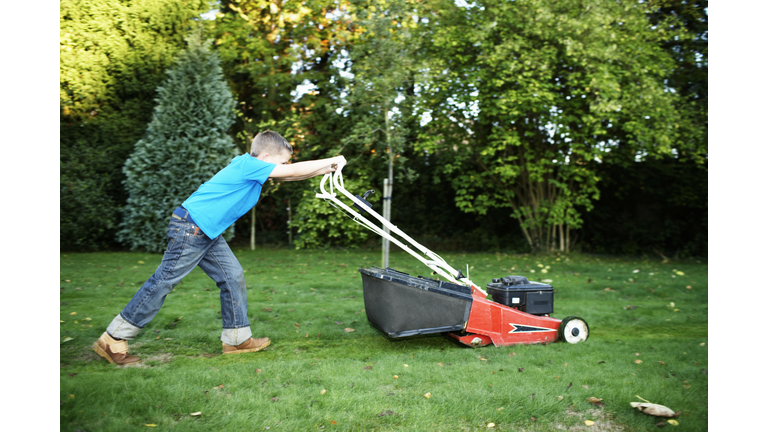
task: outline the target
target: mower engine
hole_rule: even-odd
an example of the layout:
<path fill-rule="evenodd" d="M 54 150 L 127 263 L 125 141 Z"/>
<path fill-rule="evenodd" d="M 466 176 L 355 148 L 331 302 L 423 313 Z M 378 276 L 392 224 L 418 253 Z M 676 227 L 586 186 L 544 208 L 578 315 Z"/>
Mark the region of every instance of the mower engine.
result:
<path fill-rule="evenodd" d="M 530 282 L 526 277 L 510 275 L 499 279 L 494 278 L 486 287 L 487 291 L 492 297 L 494 301 L 501 304 L 530 314 L 547 316 L 554 312 L 554 291 L 551 285 L 538 282 Z"/>

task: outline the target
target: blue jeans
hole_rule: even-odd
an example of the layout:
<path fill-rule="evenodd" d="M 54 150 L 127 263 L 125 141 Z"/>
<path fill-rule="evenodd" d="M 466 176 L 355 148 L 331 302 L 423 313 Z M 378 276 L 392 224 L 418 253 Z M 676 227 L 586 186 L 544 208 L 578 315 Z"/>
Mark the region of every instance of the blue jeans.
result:
<path fill-rule="evenodd" d="M 220 290 L 221 312 L 223 324 L 222 341 L 230 345 L 239 345 L 252 336 L 247 315 L 247 304 L 246 287 L 243 269 L 222 236 L 210 240 L 201 230 L 195 235 L 196 225 L 190 221 L 171 218 L 167 233 L 169 242 L 161 263 L 155 272 L 142 286 L 123 310 L 113 320 L 106 330 L 112 337 L 131 340 L 156 316 L 166 297 L 183 278 L 198 266 L 215 282 Z"/>

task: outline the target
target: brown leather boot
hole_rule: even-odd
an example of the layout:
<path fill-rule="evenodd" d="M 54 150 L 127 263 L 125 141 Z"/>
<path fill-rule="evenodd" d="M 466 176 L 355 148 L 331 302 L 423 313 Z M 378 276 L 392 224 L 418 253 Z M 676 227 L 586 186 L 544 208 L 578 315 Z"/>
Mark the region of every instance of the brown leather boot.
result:
<path fill-rule="evenodd" d="M 229 345 L 222 342 L 223 354 L 232 354 L 254 352 L 259 351 L 265 348 L 270 345 L 271 341 L 266 337 L 257 339 L 250 338 L 246 341 L 236 346 Z"/>
<path fill-rule="evenodd" d="M 115 340 L 105 331 L 98 340 L 93 344 L 93 350 L 111 363 L 119 365 L 125 365 L 137 363 L 142 360 L 137 356 L 128 355 L 128 350 L 127 341 L 123 340 Z"/>

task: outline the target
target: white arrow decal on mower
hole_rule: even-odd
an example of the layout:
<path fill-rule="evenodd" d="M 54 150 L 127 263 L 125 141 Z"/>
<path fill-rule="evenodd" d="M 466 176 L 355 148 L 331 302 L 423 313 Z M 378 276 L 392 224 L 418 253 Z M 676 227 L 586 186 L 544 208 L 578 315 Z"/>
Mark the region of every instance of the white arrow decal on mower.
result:
<path fill-rule="evenodd" d="M 512 328 L 508 333 L 538 332 L 557 331 L 556 329 L 547 328 L 534 326 L 526 326 L 518 324 L 510 323 L 509 324 Z"/>

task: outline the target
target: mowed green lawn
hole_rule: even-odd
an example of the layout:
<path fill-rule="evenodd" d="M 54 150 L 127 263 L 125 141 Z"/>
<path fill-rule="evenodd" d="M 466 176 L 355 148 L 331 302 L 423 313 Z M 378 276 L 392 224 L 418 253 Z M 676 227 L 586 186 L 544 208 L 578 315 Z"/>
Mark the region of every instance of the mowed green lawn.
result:
<path fill-rule="evenodd" d="M 250 323 L 255 337 L 269 336 L 273 343 L 265 352 L 221 356 L 219 295 L 216 285 L 197 268 L 170 294 L 157 317 L 128 346 L 144 360 L 139 366 L 117 367 L 100 358 L 89 348 L 159 264 L 161 255 L 138 253 L 61 254 L 60 271 L 60 425 L 62 430 L 100 431 L 125 430 L 304 431 L 446 431 L 503 430 L 644 431 L 664 422 L 667 430 L 698 431 L 707 430 L 708 364 L 707 309 L 708 270 L 706 263 L 612 258 L 573 254 L 442 254 L 456 269 L 470 267 L 470 278 L 483 286 L 494 278 L 516 273 L 537 280 L 549 279 L 555 288 L 555 317 L 580 316 L 590 324 L 591 336 L 585 343 L 472 348 L 462 347 L 442 336 L 390 341 L 367 324 L 359 268 L 382 263 L 377 250 L 309 251 L 264 248 L 255 251 L 234 250 L 247 273 Z M 675 425 L 632 409 L 629 402 L 642 402 L 637 396 L 681 412 Z M 390 260 L 391 267 L 415 275 L 429 275 L 429 269 L 405 253 L 395 251 Z M 592 405 L 590 397 L 602 398 L 602 405 Z"/>

